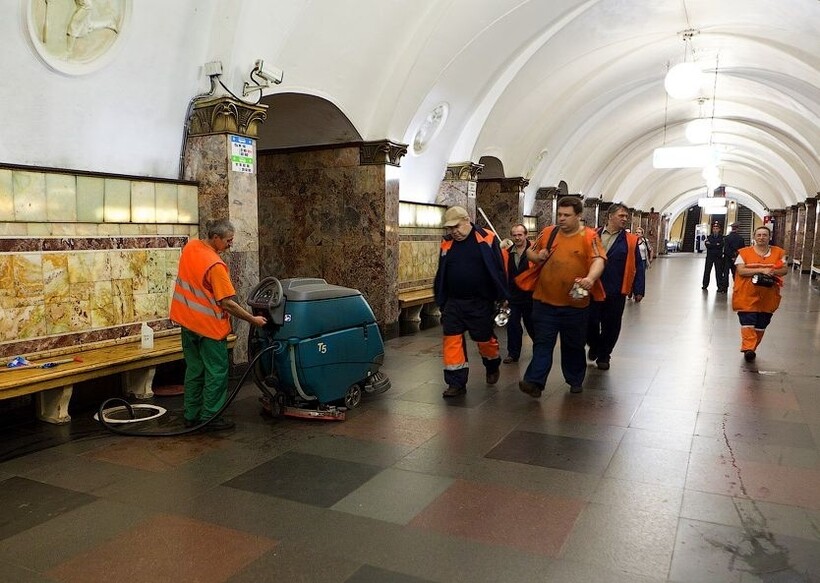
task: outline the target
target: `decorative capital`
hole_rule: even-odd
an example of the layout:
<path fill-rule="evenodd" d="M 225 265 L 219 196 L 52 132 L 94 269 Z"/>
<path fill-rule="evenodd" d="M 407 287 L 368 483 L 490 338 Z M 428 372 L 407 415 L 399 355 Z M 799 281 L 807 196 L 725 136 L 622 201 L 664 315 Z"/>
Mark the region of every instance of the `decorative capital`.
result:
<path fill-rule="evenodd" d="M 451 181 L 460 180 L 477 181 L 478 177 L 485 165 L 467 161 L 459 163 L 448 164 L 445 172 L 444 181 Z"/>
<path fill-rule="evenodd" d="M 550 200 L 559 196 L 560 192 L 558 187 L 542 187 L 537 190 L 535 196 L 535 200 Z"/>
<path fill-rule="evenodd" d="M 529 183 L 529 179 L 521 177 L 514 177 L 510 178 L 506 178 L 501 181 L 502 187 L 506 191 L 523 191 L 527 187 Z"/>
<path fill-rule="evenodd" d="M 360 165 L 385 165 L 400 166 L 400 159 L 407 153 L 408 145 L 395 143 L 388 140 L 380 140 L 382 141 L 363 142 L 360 146 Z"/>
<path fill-rule="evenodd" d="M 267 105 L 256 105 L 248 104 L 228 96 L 222 96 L 195 102 L 189 122 L 189 136 L 231 133 L 253 138 L 258 137 L 258 127 L 266 118 Z"/>

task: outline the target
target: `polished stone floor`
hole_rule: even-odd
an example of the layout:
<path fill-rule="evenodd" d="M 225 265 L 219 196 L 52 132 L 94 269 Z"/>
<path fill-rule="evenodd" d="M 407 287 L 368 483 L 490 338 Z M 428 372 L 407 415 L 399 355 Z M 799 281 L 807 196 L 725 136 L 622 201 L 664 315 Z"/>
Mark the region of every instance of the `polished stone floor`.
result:
<path fill-rule="evenodd" d="M 227 433 L 156 439 L 121 437 L 102 432 L 82 413 L 67 427 L 57 428 L 6 418 L 0 438 L 0 582 L 320 582 L 324 583 L 427 582 L 820 582 L 820 295 L 804 275 L 790 274 L 783 300 L 753 364 L 745 363 L 739 352 L 739 327 L 727 296 L 701 290 L 702 256 L 682 254 L 659 259 L 648 274 L 648 296 L 642 304 L 627 303 L 622 336 L 608 372 L 590 365 L 583 393 L 572 395 L 555 369 L 540 401 L 518 392 L 517 383 L 531 353 L 528 340 L 521 363 L 503 366 L 500 383 L 487 387 L 473 344 L 470 388 L 465 398 L 443 401 L 439 328 L 388 341 L 385 369 L 394 384 L 387 393 L 367 400 L 343 422 L 273 421 L 260 415 L 256 389 L 248 384 L 229 411 L 238 428 Z M 173 410 L 165 424 L 178 422 L 179 398 L 167 398 L 159 403 Z"/>

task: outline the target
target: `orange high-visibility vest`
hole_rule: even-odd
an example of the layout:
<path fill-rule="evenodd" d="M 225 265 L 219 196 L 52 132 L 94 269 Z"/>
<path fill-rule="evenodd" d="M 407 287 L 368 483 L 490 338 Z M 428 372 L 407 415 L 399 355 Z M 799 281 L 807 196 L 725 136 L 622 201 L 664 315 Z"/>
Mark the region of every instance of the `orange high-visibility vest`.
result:
<path fill-rule="evenodd" d="M 638 242 L 638 238 L 637 235 L 630 233 L 625 233 L 627 245 L 628 249 L 622 286 L 621 291 L 622 295 L 628 295 L 632 293 L 632 288 L 637 270 L 635 255 Z"/>
<path fill-rule="evenodd" d="M 230 332 L 229 314 L 220 307 L 212 291 L 205 286 L 205 277 L 209 269 L 218 263 L 228 268 L 216 252 L 203 241 L 196 239 L 188 242 L 183 249 L 170 310 L 170 319 L 185 328 L 208 338 L 219 340 L 226 338 Z"/>
<path fill-rule="evenodd" d="M 735 276 L 732 303 L 733 310 L 741 312 L 756 312 L 773 313 L 778 309 L 781 300 L 780 287 L 776 285 L 769 287 L 755 286 L 750 277 Z M 770 253 L 768 257 L 761 257 L 754 250 L 753 245 L 739 250 L 738 254 L 742 257 L 745 267 L 770 267 L 776 269 L 784 265 L 785 252 L 781 247 L 770 246 Z"/>

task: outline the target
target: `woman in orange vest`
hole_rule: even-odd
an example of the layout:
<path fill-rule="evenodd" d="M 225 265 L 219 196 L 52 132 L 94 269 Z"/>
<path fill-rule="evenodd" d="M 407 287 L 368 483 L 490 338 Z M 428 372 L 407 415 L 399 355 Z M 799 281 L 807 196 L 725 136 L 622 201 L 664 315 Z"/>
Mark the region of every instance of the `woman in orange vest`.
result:
<path fill-rule="evenodd" d="M 206 222 L 207 240 L 192 239 L 184 247 L 181 254 L 176 283 L 170 309 L 170 319 L 181 326 L 181 340 L 186 365 L 184 403 L 184 415 L 186 428 L 206 422 L 218 413 L 226 401 L 229 366 L 227 338 L 231 330 L 229 315 L 240 318 L 256 326 L 265 326 L 266 318 L 249 313 L 234 300 L 236 292 L 231 282 L 227 266 L 219 254 L 231 248 L 235 229 L 226 218 Z M 233 422 L 221 418 L 212 420 L 206 427 L 210 430 L 220 430 L 233 428 Z"/>
<path fill-rule="evenodd" d="M 733 291 L 732 306 L 738 313 L 741 329 L 741 350 L 747 363 L 756 359 L 756 351 L 771 320 L 781 301 L 780 288 L 783 283 L 782 277 L 789 271 L 785 261 L 785 252 L 782 248 L 769 245 L 771 234 L 768 227 L 762 226 L 756 229 L 753 236 L 754 245 L 740 249 L 735 264 L 737 268 Z"/>

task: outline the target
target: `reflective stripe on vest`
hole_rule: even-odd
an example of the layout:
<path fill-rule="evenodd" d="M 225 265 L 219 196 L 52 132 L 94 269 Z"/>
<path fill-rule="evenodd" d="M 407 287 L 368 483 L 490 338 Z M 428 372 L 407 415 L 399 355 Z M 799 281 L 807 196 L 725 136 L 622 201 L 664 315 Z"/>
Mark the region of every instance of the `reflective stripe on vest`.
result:
<path fill-rule="evenodd" d="M 180 260 L 177 279 L 171 304 L 170 319 L 183 327 L 203 336 L 217 340 L 223 340 L 230 332 L 230 322 L 228 314 L 221 308 L 212 293 L 204 287 L 205 274 L 218 263 L 227 267 L 216 252 L 201 240 L 192 240 L 184 247 Z"/>

